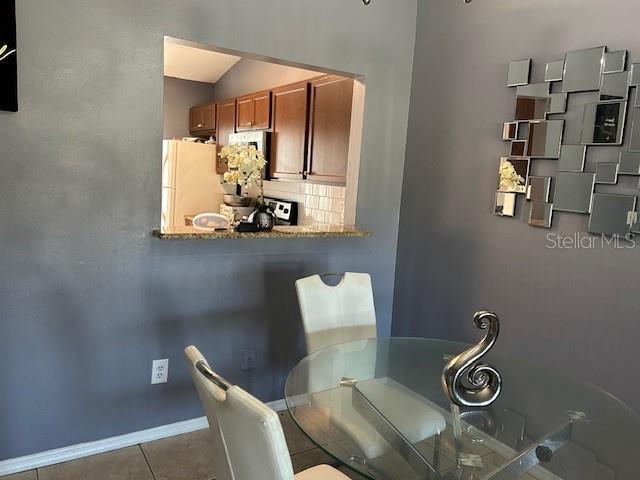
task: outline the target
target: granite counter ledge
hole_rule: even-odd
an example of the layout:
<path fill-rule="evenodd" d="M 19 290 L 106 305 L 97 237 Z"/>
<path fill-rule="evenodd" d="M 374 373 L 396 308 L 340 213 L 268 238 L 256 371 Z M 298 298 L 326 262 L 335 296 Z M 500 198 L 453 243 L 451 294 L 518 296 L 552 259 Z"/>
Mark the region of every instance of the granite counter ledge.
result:
<path fill-rule="evenodd" d="M 186 227 L 174 228 L 166 231 L 156 230 L 153 231 L 153 236 L 163 240 L 209 240 L 242 239 L 285 238 L 285 239 L 302 238 L 359 238 L 371 236 L 371 232 L 353 227 L 332 227 L 322 230 L 310 227 L 292 226 L 276 226 L 272 231 L 258 232 L 239 232 L 232 230 L 227 230 L 212 232 L 198 230 L 192 227 Z"/>

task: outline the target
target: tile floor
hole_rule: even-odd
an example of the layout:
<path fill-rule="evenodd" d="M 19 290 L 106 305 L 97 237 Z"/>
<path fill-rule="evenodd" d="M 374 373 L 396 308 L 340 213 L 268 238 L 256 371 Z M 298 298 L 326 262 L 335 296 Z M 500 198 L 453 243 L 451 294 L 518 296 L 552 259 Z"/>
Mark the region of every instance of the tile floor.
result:
<path fill-rule="evenodd" d="M 205 429 L 191 433 L 147 443 L 31 471 L 0 478 L 4 480 L 213 480 L 214 476 L 211 461 L 212 444 Z M 295 473 L 322 463 L 333 464 L 333 459 L 313 444 L 295 424 L 287 411 L 279 413 L 289 448 Z M 339 469 L 352 479 L 362 480 L 365 478 L 344 467 Z"/>

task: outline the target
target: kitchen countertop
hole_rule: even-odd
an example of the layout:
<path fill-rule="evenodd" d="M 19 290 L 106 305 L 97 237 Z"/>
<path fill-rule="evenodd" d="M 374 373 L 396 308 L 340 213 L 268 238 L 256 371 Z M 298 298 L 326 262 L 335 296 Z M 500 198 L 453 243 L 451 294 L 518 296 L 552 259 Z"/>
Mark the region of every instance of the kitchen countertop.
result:
<path fill-rule="evenodd" d="M 199 230 L 193 227 L 185 227 L 173 228 L 165 231 L 157 230 L 152 231 L 154 236 L 162 240 L 209 240 L 232 239 L 251 239 L 274 238 L 326 238 L 349 237 L 367 237 L 371 236 L 371 232 L 352 227 L 331 227 L 321 230 L 313 227 L 293 226 L 277 226 L 271 231 L 249 233 L 251 232 L 239 232 L 232 230 L 226 230 L 211 232 Z"/>

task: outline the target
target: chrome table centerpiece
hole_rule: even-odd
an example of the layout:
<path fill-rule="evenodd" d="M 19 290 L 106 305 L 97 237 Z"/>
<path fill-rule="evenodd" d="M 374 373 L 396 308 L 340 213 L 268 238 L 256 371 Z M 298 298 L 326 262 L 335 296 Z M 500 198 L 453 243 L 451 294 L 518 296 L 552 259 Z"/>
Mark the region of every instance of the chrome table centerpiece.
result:
<path fill-rule="evenodd" d="M 473 323 L 479 329 L 488 331 L 481 342 L 449 360 L 443 371 L 442 378 L 443 388 L 452 402 L 459 407 L 484 407 L 490 405 L 496 401 L 502 390 L 502 379 L 498 371 L 493 366 L 479 362 L 493 347 L 498 337 L 499 331 L 499 320 L 495 313 L 487 311 L 479 311 L 474 316 Z"/>

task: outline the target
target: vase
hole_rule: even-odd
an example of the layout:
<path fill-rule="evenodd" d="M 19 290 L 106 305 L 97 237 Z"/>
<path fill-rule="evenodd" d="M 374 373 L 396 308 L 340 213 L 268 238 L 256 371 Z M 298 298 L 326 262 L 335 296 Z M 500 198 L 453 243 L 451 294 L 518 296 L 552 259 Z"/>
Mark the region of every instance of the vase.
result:
<path fill-rule="evenodd" d="M 254 215 L 253 219 L 253 223 L 255 224 L 259 231 L 270 231 L 274 228 L 276 216 L 267 205 L 260 205 Z"/>

